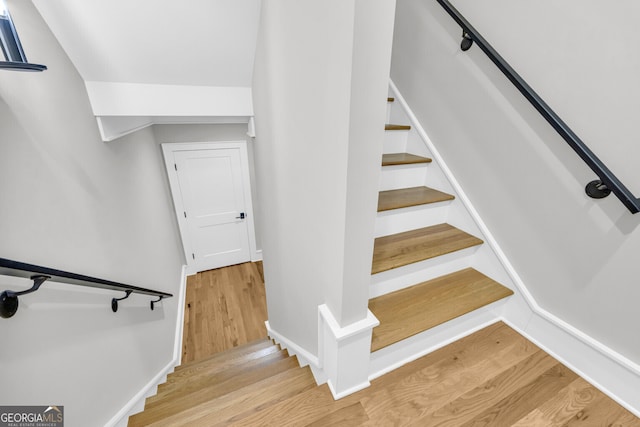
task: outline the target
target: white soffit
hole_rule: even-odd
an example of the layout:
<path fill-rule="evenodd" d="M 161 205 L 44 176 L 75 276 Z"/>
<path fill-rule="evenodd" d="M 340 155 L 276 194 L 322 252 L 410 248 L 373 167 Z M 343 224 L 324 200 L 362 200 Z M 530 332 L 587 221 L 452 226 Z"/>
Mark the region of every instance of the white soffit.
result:
<path fill-rule="evenodd" d="M 251 83 L 259 19 L 260 0 L 50 0 L 33 0 L 34 4 L 54 34 L 85 82 L 90 102 L 104 141 L 109 141 L 156 123 L 246 123 L 252 115 Z"/>

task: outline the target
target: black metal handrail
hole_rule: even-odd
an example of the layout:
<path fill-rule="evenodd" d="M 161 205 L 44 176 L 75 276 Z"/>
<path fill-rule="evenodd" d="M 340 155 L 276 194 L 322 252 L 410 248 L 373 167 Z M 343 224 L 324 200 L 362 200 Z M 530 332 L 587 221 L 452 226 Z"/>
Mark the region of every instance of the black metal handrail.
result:
<path fill-rule="evenodd" d="M 15 314 L 18 308 L 18 296 L 23 295 L 37 291 L 44 282 L 49 279 L 68 284 L 125 292 L 125 298 L 112 298 L 112 311 L 116 312 L 118 308 L 118 301 L 128 298 L 133 293 L 148 295 L 158 297 L 158 299 L 150 301 L 150 307 L 152 311 L 155 304 L 165 298 L 173 297 L 172 294 L 97 278 L 50 268 L 0 258 L 0 275 L 28 278 L 34 282 L 32 288 L 19 292 L 8 290 L 3 291 L 0 295 L 0 317 L 9 318 Z"/>
<path fill-rule="evenodd" d="M 448 0 L 436 0 L 456 22 L 462 29 L 462 38 L 461 49 L 466 51 L 475 43 L 514 85 L 580 157 L 591 169 L 598 176 L 599 180 L 590 181 L 585 188 L 586 194 L 593 198 L 603 198 L 613 192 L 620 201 L 634 214 L 640 212 L 640 201 L 590 149 L 501 56 L 496 51 L 460 13 Z"/>

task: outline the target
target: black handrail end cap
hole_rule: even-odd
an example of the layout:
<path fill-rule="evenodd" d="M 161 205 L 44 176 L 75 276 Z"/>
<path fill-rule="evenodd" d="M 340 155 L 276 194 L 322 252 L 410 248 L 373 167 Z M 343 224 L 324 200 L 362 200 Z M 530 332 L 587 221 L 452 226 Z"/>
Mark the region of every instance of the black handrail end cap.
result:
<path fill-rule="evenodd" d="M 8 295 L 7 291 L 3 291 L 0 295 L 0 317 L 5 318 L 10 318 L 17 312 L 19 305 L 18 297 L 14 295 Z"/>
<path fill-rule="evenodd" d="M 611 193 L 611 189 L 606 187 L 601 180 L 595 180 L 588 183 L 585 188 L 585 191 L 588 196 L 595 199 L 601 199 L 607 197 Z"/>

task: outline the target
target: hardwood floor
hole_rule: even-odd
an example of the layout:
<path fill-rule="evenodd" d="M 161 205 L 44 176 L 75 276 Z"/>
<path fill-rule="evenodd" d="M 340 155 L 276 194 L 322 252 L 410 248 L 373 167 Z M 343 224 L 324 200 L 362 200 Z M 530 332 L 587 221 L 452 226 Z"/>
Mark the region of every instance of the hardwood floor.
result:
<path fill-rule="evenodd" d="M 206 381 L 208 393 L 197 392 L 198 400 L 184 396 L 184 403 L 192 406 L 193 417 L 201 420 L 187 425 L 300 426 L 531 426 L 539 427 L 608 426 L 640 427 L 640 420 L 567 368 L 503 323 L 497 323 L 372 381 L 369 388 L 335 402 L 326 384 L 319 387 L 301 386 L 297 394 L 284 397 L 274 391 L 283 388 L 284 372 L 263 380 L 260 387 L 249 384 L 240 389 L 241 378 L 259 375 L 244 367 L 237 373 L 212 372 L 210 378 L 228 378 L 220 386 L 234 385 L 236 391 L 217 397 L 220 392 L 214 389 L 216 381 Z M 266 316 L 263 285 L 258 264 L 246 264 L 200 274 L 188 283 L 188 315 L 185 319 L 185 355 L 195 360 L 206 354 L 266 337 L 263 320 Z M 216 409 L 238 399 L 242 400 L 242 414 L 222 414 Z M 183 415 L 174 414 L 156 425 L 185 425 Z M 197 379 L 192 383 L 175 388 L 171 384 L 159 392 L 180 394 L 182 389 L 190 390 Z M 204 361 L 185 369 L 203 369 Z M 263 352 L 264 342 L 251 345 Z M 281 357 L 271 349 L 269 357 Z M 299 372 L 302 377 L 309 376 L 308 372 Z M 279 358 L 276 363 L 287 363 Z"/>
<path fill-rule="evenodd" d="M 247 263 L 208 271 L 189 276 L 187 282 L 182 353 L 182 364 L 196 361 L 237 346 L 266 337 L 266 329 L 264 323 L 267 319 L 267 314 L 262 267 L 261 263 Z"/>

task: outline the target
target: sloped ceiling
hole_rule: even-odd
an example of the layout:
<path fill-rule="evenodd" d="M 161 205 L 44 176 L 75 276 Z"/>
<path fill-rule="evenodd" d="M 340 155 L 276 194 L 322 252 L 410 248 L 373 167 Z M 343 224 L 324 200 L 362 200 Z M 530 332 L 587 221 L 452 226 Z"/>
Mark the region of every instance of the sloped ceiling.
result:
<path fill-rule="evenodd" d="M 260 0 L 32 0 L 85 81 L 207 86 L 250 87 L 258 26 Z"/>
<path fill-rule="evenodd" d="M 34 4 L 85 81 L 89 98 L 104 141 L 109 141 L 155 123 L 194 123 L 247 122 L 253 113 L 250 92 L 259 20 L 260 0 L 32 0 Z"/>

